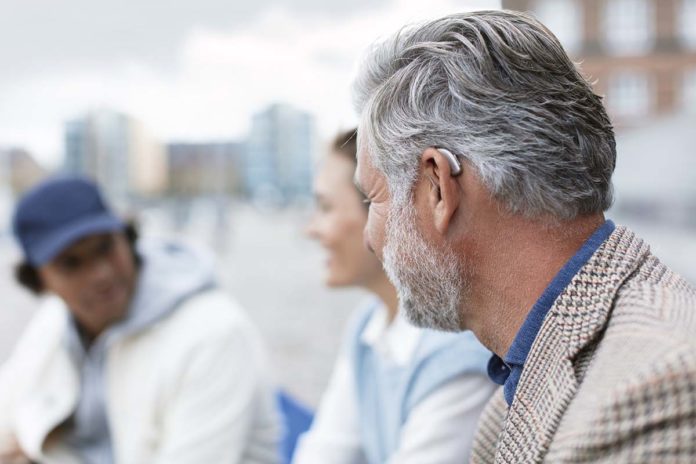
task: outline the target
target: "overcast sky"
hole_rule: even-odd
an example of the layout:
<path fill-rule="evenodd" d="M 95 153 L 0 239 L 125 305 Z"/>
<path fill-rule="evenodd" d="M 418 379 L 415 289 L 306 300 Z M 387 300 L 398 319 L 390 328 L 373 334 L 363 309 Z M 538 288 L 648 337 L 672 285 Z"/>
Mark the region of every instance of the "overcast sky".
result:
<path fill-rule="evenodd" d="M 499 0 L 361 0 L 344 1 L 322 0 L 203 0 L 180 2 L 160 0 L 133 0 L 105 1 L 83 0 L 0 0 L 0 146 L 27 147 L 43 164 L 57 164 L 63 157 L 63 122 L 96 107 L 113 108 L 135 116 L 162 141 L 241 138 L 247 133 L 250 115 L 276 100 L 292 103 L 315 114 L 320 135 L 324 137 L 355 122 L 349 91 L 353 68 L 367 45 L 406 24 L 458 11 L 499 7 Z"/>

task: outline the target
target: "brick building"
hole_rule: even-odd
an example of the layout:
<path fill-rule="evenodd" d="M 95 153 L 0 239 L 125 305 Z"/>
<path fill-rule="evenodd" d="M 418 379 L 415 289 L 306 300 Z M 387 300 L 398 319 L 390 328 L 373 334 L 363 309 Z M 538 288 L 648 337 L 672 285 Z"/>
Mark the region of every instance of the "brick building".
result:
<path fill-rule="evenodd" d="M 579 62 L 583 73 L 593 81 L 597 92 L 606 96 L 607 106 L 618 128 L 639 125 L 655 116 L 677 112 L 696 112 L 696 0 L 502 0 L 502 6 L 507 9 L 531 12 L 555 33 L 573 59 Z"/>

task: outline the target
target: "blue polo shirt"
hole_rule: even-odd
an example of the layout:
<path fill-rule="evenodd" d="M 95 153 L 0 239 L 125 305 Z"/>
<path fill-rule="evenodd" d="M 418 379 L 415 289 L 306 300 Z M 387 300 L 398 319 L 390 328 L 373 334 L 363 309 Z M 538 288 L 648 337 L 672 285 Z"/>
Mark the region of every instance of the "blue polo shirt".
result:
<path fill-rule="evenodd" d="M 577 273 L 615 229 L 615 224 L 610 220 L 606 220 L 586 241 L 571 259 L 564 265 L 533 306 L 512 343 L 504 359 L 494 354 L 488 364 L 488 375 L 496 383 L 503 386 L 504 396 L 507 403 L 511 405 L 528 354 L 546 316 L 555 301 Z"/>

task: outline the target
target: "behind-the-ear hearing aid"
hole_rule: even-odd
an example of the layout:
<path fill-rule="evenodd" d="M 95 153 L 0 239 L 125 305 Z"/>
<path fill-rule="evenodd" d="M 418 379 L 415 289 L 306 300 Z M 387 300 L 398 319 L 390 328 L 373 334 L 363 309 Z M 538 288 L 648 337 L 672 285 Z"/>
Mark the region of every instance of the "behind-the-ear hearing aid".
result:
<path fill-rule="evenodd" d="M 460 162 L 456 156 L 450 151 L 444 148 L 436 147 L 437 150 L 447 159 L 450 166 L 452 176 L 459 176 L 462 172 L 462 167 Z"/>

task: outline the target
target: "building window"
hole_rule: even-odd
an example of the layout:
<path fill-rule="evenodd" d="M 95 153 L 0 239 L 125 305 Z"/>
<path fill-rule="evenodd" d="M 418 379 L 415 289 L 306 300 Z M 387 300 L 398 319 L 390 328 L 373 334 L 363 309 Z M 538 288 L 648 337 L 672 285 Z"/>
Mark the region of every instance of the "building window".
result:
<path fill-rule="evenodd" d="M 605 7 L 604 22 L 603 27 L 607 50 L 611 53 L 625 55 L 646 53 L 653 45 L 654 39 L 654 19 L 653 2 L 649 0 L 607 0 Z"/>
<path fill-rule="evenodd" d="M 687 113 L 696 114 L 696 68 L 694 68 L 684 74 L 683 83 L 682 101 L 683 107 Z"/>
<path fill-rule="evenodd" d="M 574 53 L 580 50 L 583 40 L 583 22 L 582 11 L 578 2 L 583 0 L 537 0 L 534 5 L 533 10 L 537 18 L 553 32 L 562 44 L 568 53 Z"/>
<path fill-rule="evenodd" d="M 678 19 L 680 28 L 680 34 L 682 41 L 687 48 L 696 49 L 696 0 L 681 0 L 681 10 L 678 15 Z"/>
<path fill-rule="evenodd" d="M 652 105 L 652 86 L 649 78 L 644 74 L 625 72 L 614 75 L 610 79 L 607 97 L 608 101 L 609 110 L 613 116 L 623 119 L 633 119 L 645 116 L 650 112 Z"/>

